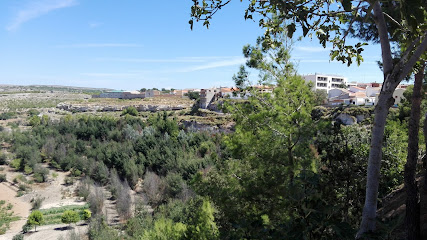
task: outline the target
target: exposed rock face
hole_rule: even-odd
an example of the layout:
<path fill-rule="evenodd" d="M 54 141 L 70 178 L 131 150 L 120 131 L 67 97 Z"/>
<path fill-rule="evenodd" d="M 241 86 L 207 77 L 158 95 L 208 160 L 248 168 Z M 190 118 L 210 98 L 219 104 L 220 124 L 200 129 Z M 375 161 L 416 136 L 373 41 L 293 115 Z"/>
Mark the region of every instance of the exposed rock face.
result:
<path fill-rule="evenodd" d="M 348 114 L 344 114 L 343 113 L 339 114 L 336 118 L 336 120 L 343 122 L 342 123 L 342 124 L 347 125 L 352 125 L 357 123 L 359 121 L 356 119 L 357 118 Z"/>
<path fill-rule="evenodd" d="M 57 105 L 57 108 L 68 111 L 75 112 L 85 112 L 106 111 L 110 111 L 108 112 L 117 111 L 121 111 L 126 108 L 132 106 L 136 108 L 137 110 L 142 112 L 145 111 L 155 112 L 159 111 L 163 111 L 180 110 L 190 107 L 191 106 L 181 105 L 126 105 L 97 105 L 79 104 L 61 103 Z"/>
<path fill-rule="evenodd" d="M 200 123 L 196 121 L 192 120 L 188 121 L 186 120 L 181 122 L 186 129 L 192 131 L 200 131 L 217 132 L 221 132 L 225 133 L 232 132 L 234 127 L 234 123 L 230 123 L 226 125 L 217 126 Z"/>
<path fill-rule="evenodd" d="M 365 120 L 366 118 L 366 116 L 361 114 L 360 115 L 356 115 L 357 122 L 359 123 Z"/>

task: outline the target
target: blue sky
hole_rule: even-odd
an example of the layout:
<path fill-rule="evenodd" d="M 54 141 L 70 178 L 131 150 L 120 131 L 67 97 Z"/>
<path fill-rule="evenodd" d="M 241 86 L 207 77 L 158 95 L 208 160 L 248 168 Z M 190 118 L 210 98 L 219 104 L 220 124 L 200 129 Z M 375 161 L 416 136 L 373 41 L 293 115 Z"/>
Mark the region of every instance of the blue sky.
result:
<path fill-rule="evenodd" d="M 209 29 L 196 22 L 192 32 L 189 26 L 191 0 L 144 1 L 138 0 L 117 1 L 113 0 L 1 0 L 0 5 L 1 12 L 0 17 L 0 84 L 12 84 L 27 85 L 31 84 L 64 85 L 90 87 L 103 87 L 117 89 L 164 88 L 204 88 L 214 86 L 233 86 L 232 77 L 244 60 L 240 51 L 245 44 L 253 44 L 258 36 L 263 33 L 256 22 L 243 20 L 245 3 L 234 1 L 215 16 Z M 360 66 L 348 67 L 338 62 L 329 62 L 329 50 L 321 47 L 316 40 L 305 39 L 295 44 L 292 55 L 300 75 L 318 72 L 342 75 L 348 77 L 350 81 L 369 82 L 382 82 L 382 74 L 375 62 L 380 59 L 380 47 L 376 45 L 367 46 L 364 54 L 365 62 Z M 252 73 L 252 78 L 256 79 L 256 73 Z"/>

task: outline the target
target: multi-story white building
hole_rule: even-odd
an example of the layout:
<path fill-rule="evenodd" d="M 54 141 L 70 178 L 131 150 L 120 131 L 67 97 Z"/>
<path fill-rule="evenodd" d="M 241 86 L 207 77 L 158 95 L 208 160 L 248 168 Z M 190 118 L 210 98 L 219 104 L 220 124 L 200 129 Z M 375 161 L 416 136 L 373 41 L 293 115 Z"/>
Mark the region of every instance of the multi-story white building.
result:
<path fill-rule="evenodd" d="M 330 92 L 328 91 L 334 88 L 337 88 L 343 84 L 347 86 L 347 78 L 346 78 L 342 76 L 326 74 L 314 73 L 316 74 L 308 75 L 304 75 L 303 78 L 308 82 L 312 82 L 313 84 L 313 90 L 317 89 L 324 90 L 328 93 Z"/>

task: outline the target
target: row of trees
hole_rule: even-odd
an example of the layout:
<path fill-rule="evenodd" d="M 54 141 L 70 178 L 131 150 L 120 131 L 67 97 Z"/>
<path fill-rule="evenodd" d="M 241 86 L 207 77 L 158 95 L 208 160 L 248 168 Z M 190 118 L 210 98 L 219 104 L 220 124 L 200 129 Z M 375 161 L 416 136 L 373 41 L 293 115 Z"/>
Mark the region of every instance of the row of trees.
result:
<path fill-rule="evenodd" d="M 86 221 L 90 219 L 91 217 L 91 213 L 88 209 L 84 209 L 86 210 L 83 210 L 79 213 L 75 211 L 71 210 L 64 211 L 61 216 L 61 222 L 70 225 L 74 223 L 74 224 L 81 220 Z M 34 230 L 37 231 L 37 226 L 44 224 L 44 217 L 42 212 L 38 210 L 34 210 L 29 216 L 26 224 L 24 227 L 24 232 L 28 231 L 32 226 L 34 226 Z"/>

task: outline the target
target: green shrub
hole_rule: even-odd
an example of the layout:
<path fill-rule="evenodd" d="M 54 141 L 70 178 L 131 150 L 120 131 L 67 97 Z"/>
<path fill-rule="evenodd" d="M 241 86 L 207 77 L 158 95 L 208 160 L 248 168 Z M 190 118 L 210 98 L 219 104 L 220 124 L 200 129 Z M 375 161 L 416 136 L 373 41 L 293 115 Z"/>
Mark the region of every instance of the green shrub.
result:
<path fill-rule="evenodd" d="M 7 181 L 6 180 L 6 174 L 0 174 L 0 183 L 3 182 Z"/>
<path fill-rule="evenodd" d="M 24 195 L 26 193 L 24 192 L 19 190 L 17 193 L 16 197 L 20 197 Z"/>
<path fill-rule="evenodd" d="M 26 191 L 30 190 L 30 187 L 27 185 L 23 183 L 20 183 L 18 186 L 19 191 L 28 192 Z"/>
<path fill-rule="evenodd" d="M 26 113 L 30 116 L 36 116 L 40 114 L 41 113 L 37 110 L 35 109 L 31 109 Z"/>
<path fill-rule="evenodd" d="M 13 181 L 15 184 L 22 183 L 27 183 L 27 179 L 26 178 L 23 174 L 18 174 L 20 175 L 15 176 L 13 180 Z"/>
<path fill-rule="evenodd" d="M 90 219 L 92 215 L 90 210 L 89 209 L 85 209 L 81 211 L 80 212 L 80 217 L 81 219 L 86 221 Z"/>
<path fill-rule="evenodd" d="M 44 219 L 43 214 L 38 210 L 36 210 L 32 212 L 28 218 L 27 223 L 28 224 L 35 227 L 35 232 L 36 230 L 36 226 L 38 225 L 42 225 L 44 223 Z"/>
<path fill-rule="evenodd" d="M 19 126 L 17 122 L 8 122 L 7 125 L 11 127 L 13 129 L 17 129 Z"/>
<path fill-rule="evenodd" d="M 32 209 L 35 210 L 39 209 L 41 206 L 41 205 L 45 198 L 43 198 L 39 196 L 38 197 L 31 199 Z"/>
<path fill-rule="evenodd" d="M 78 213 L 72 210 L 68 210 L 64 212 L 61 217 L 61 222 L 65 224 L 69 224 L 76 223 L 79 221 L 79 217 Z"/>
<path fill-rule="evenodd" d="M 13 168 L 15 169 L 19 169 L 21 165 L 21 162 L 22 160 L 18 158 L 19 159 L 15 159 L 11 161 L 9 165 Z"/>
<path fill-rule="evenodd" d="M 132 106 L 125 108 L 122 113 L 121 116 L 127 115 L 136 116 L 138 115 L 138 112 L 136 108 Z"/>
<path fill-rule="evenodd" d="M 41 124 L 41 118 L 37 116 L 31 116 L 33 117 L 29 117 L 28 122 L 29 125 L 33 127 L 37 126 Z"/>
<path fill-rule="evenodd" d="M 81 175 L 81 171 L 78 169 L 73 169 L 72 172 L 71 172 L 74 177 L 79 177 Z"/>
<path fill-rule="evenodd" d="M 165 177 L 166 187 L 166 191 L 169 196 L 173 198 L 177 196 L 182 190 L 185 183 L 184 182 L 184 181 L 180 175 L 176 173 L 170 173 Z"/>
<path fill-rule="evenodd" d="M 34 175 L 33 177 L 35 181 L 39 183 L 44 182 L 46 182 L 48 180 L 49 170 L 46 168 L 40 165 L 36 165 L 36 167 L 34 169 Z"/>
<path fill-rule="evenodd" d="M 16 235 L 11 239 L 14 240 L 24 240 L 24 235 L 22 234 L 18 234 Z"/>
<path fill-rule="evenodd" d="M 10 119 L 15 118 L 17 114 L 15 113 L 17 112 L 3 112 L 5 113 L 0 113 L 0 120 L 6 120 Z"/>
<path fill-rule="evenodd" d="M 30 231 L 31 227 L 31 225 L 27 223 L 24 225 L 23 224 L 22 231 L 24 233 L 26 233 Z"/>
<path fill-rule="evenodd" d="M 0 165 L 5 165 L 7 162 L 7 158 L 6 154 L 2 153 L 0 153 Z"/>
<path fill-rule="evenodd" d="M 26 165 L 24 167 L 24 171 L 26 175 L 27 173 L 27 175 L 32 173 L 33 171 L 33 170 L 30 166 Z"/>
<path fill-rule="evenodd" d="M 70 185 L 74 184 L 74 178 L 69 176 L 65 177 L 64 181 L 65 185 Z"/>

